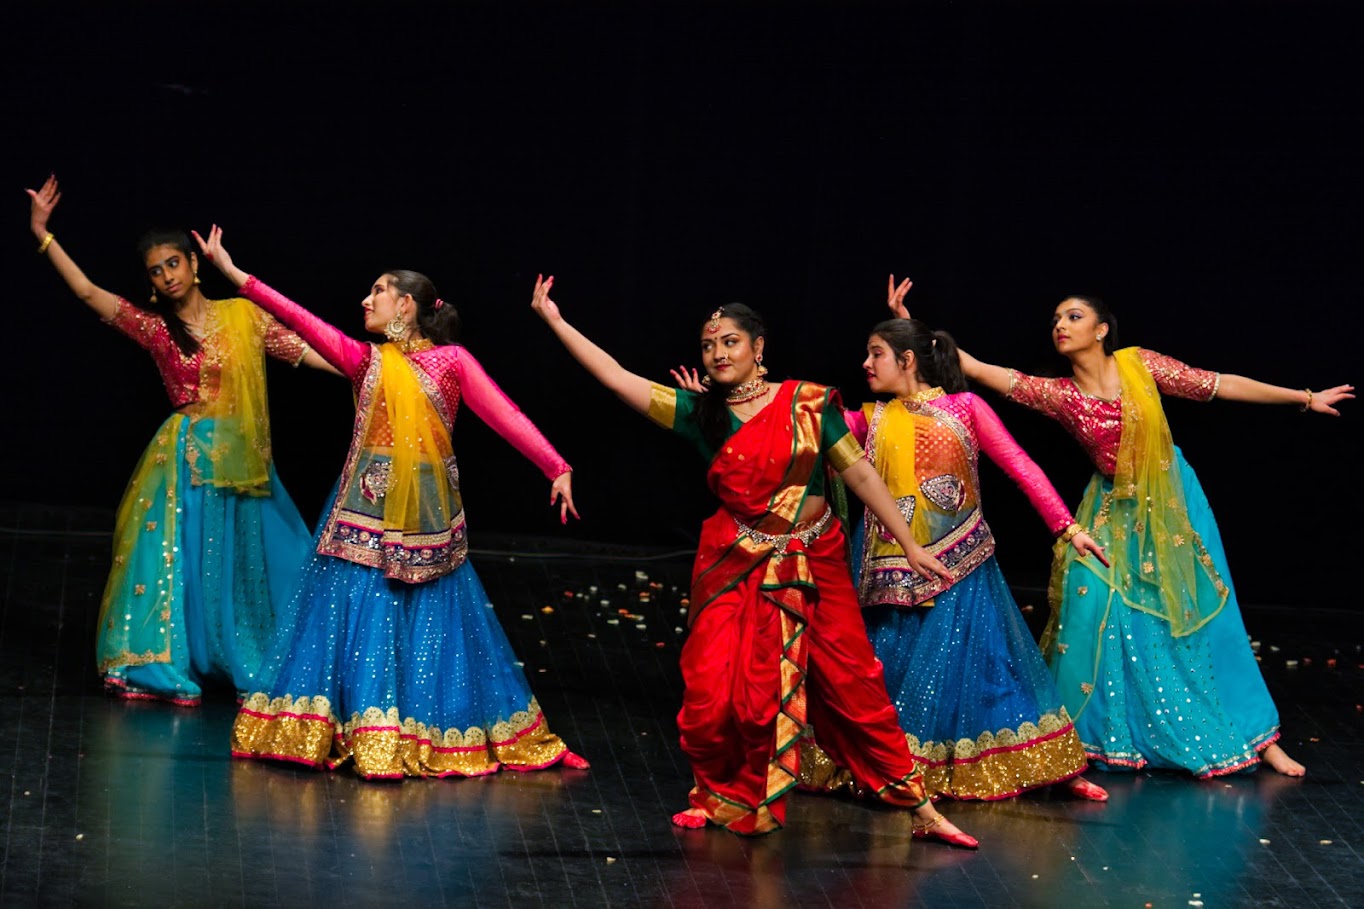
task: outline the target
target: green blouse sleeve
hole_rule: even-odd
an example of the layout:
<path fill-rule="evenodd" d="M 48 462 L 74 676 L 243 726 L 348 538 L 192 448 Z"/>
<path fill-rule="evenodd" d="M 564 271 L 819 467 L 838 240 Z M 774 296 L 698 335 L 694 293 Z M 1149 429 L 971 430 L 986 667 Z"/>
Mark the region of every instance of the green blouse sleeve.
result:
<path fill-rule="evenodd" d="M 694 446 L 706 460 L 710 460 L 715 452 L 703 439 L 695 414 L 701 395 L 695 392 L 666 386 L 651 382 L 651 399 L 646 415 L 652 422 L 684 438 Z"/>

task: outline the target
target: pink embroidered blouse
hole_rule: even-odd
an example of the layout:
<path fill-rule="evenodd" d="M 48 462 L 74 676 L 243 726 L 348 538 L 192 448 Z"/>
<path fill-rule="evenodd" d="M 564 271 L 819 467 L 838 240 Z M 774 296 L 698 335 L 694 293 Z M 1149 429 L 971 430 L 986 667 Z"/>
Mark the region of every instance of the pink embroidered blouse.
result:
<path fill-rule="evenodd" d="M 1031 376 L 1012 369 L 1008 398 L 1052 417 L 1077 439 L 1100 472 L 1109 477 L 1114 475 L 1121 434 L 1121 399 L 1105 400 L 1082 392 L 1071 377 L 1049 378 Z M 1173 358 L 1145 349 L 1139 349 L 1140 356 L 1153 378 L 1161 394 L 1207 402 L 1216 396 L 1221 374 L 1191 367 Z"/>
<path fill-rule="evenodd" d="M 533 424 L 492 380 L 471 353 L 459 345 L 440 345 L 406 354 L 411 363 L 429 377 L 439 390 L 442 400 L 438 409 L 449 418 L 447 429 L 452 429 L 461 399 L 465 400 L 477 415 L 552 480 L 572 469 Z M 241 294 L 298 332 L 308 344 L 356 385 L 362 380 L 377 349 L 375 345 L 355 340 L 252 276 L 240 289 Z"/>
<path fill-rule="evenodd" d="M 115 314 L 107 323 L 146 349 L 152 357 L 161 375 L 165 389 L 176 409 L 201 401 L 201 393 L 217 387 L 215 377 L 210 375 L 207 387 L 201 387 L 204 377 L 204 351 L 202 346 L 193 356 L 185 356 L 175 342 L 162 317 L 142 309 L 119 296 Z M 296 367 L 308 350 L 308 346 L 299 335 L 281 325 L 267 313 L 261 322 L 265 352 Z M 208 370 L 211 374 L 220 367 L 210 361 Z"/>
<path fill-rule="evenodd" d="M 967 427 L 978 447 L 1008 475 L 1023 492 L 1053 534 L 1059 534 L 1073 522 L 1073 516 L 1041 469 L 1018 444 L 989 405 L 972 392 L 945 394 L 930 401 L 932 405 L 953 415 Z M 867 445 L 868 424 L 862 410 L 844 412 L 849 429 L 863 446 Z"/>

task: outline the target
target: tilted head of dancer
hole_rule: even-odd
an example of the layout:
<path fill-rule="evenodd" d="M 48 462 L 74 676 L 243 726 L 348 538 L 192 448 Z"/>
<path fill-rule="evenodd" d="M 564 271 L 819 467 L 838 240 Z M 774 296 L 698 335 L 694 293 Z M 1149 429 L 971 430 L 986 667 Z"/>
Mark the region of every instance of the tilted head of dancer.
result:
<path fill-rule="evenodd" d="M 959 363 L 958 348 L 951 335 L 943 331 L 933 331 L 918 319 L 891 319 L 878 324 L 871 330 L 867 345 L 868 356 L 862 364 L 871 391 L 906 397 L 923 388 L 942 387 L 947 394 L 967 391 L 966 380 Z"/>
<path fill-rule="evenodd" d="M 1111 355 L 1118 347 L 1117 319 L 1107 305 L 1098 297 L 1086 296 L 1070 296 L 1057 305 L 1051 320 L 1051 331 L 1053 343 L 1057 351 L 1069 359 L 1086 352 L 1098 345 L 1105 355 Z"/>
<path fill-rule="evenodd" d="M 742 303 L 728 303 L 714 310 L 702 324 L 700 334 L 702 362 L 706 375 L 704 382 L 709 388 L 697 409 L 697 418 L 704 437 L 716 447 L 728 436 L 730 430 L 729 397 L 746 387 L 761 388 L 766 370 L 762 365 L 766 331 L 764 320 L 759 313 Z"/>
<path fill-rule="evenodd" d="M 361 304 L 364 312 L 364 325 L 367 331 L 383 335 L 395 341 L 425 338 L 436 344 L 453 344 L 458 338 L 460 319 L 454 306 L 440 298 L 432 281 L 422 273 L 406 270 L 391 270 L 380 275 Z"/>
<path fill-rule="evenodd" d="M 199 350 L 199 341 L 190 332 L 179 312 L 189 306 L 196 310 L 204 298 L 199 288 L 198 263 L 189 235 L 183 231 L 171 229 L 155 229 L 143 235 L 136 244 L 152 288 L 150 297 L 151 309 L 163 318 L 174 342 L 185 355 L 192 355 Z"/>

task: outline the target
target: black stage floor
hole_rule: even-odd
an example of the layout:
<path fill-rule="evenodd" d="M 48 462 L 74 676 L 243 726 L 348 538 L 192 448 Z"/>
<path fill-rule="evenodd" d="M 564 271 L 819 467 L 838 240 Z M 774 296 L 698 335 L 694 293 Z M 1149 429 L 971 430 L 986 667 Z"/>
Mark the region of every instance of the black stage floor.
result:
<path fill-rule="evenodd" d="M 161 906 L 389 905 L 432 906 L 1123 906 L 1364 906 L 1364 772 L 1360 634 L 1347 611 L 1244 610 L 1282 714 L 1285 748 L 1310 768 L 1301 782 L 1262 772 L 1206 782 L 1164 773 L 1092 775 L 1113 793 L 1107 806 L 1039 794 L 1000 803 L 945 804 L 952 818 L 983 841 L 978 854 L 910 841 L 907 815 L 826 797 L 794 796 L 786 830 L 758 840 L 670 827 L 667 816 L 682 806 L 690 783 L 672 720 L 679 702 L 680 603 L 690 559 L 611 547 L 581 547 L 571 556 L 535 552 L 535 543 L 476 536 L 475 562 L 554 729 L 594 763 L 592 769 L 439 781 L 362 782 L 348 770 L 331 774 L 229 759 L 226 740 L 236 706 L 226 691 L 196 710 L 110 700 L 101 693 L 92 668 L 93 624 L 108 558 L 110 512 L 11 506 L 0 509 L 0 720 L 10 786 L 0 797 L 4 821 L 0 900 L 4 905 Z"/>

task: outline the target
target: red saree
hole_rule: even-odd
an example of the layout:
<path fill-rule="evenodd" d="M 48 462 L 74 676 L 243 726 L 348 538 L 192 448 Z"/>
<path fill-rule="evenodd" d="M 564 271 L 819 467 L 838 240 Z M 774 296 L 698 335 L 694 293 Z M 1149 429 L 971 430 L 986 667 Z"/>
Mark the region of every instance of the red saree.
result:
<path fill-rule="evenodd" d="M 847 566 L 841 524 L 829 513 L 805 525 L 795 525 L 820 459 L 822 419 L 826 409 L 838 407 L 837 391 L 816 385 L 787 381 L 768 406 L 729 437 L 713 458 L 707 481 L 723 506 L 704 524 L 693 574 L 690 634 L 680 657 L 685 689 L 678 720 L 682 748 L 690 760 L 696 782 L 689 801 L 711 821 L 741 835 L 771 832 L 785 824 L 785 794 L 799 782 L 801 742 L 808 723 L 818 727 L 821 747 L 853 776 L 859 787 L 891 803 L 911 807 L 924 803 L 924 789 L 886 691 L 880 666 L 869 643 Z M 835 467 L 861 452 L 848 435 L 825 453 Z"/>

